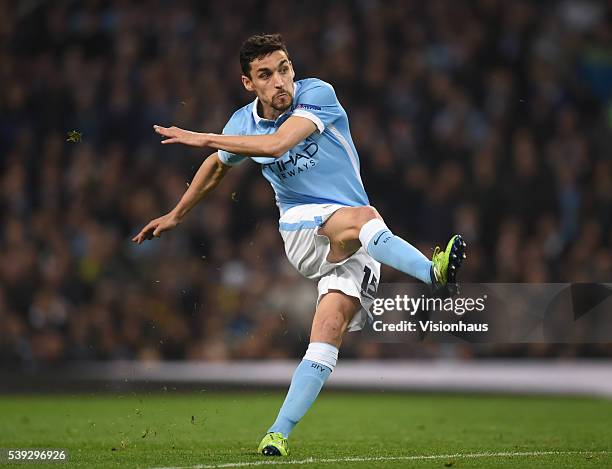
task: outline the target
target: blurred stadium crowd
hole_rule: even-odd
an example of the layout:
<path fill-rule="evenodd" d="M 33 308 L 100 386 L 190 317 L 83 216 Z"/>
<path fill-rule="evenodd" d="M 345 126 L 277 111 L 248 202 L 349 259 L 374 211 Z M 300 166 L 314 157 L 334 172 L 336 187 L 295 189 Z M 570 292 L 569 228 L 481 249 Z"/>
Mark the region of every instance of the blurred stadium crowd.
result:
<path fill-rule="evenodd" d="M 296 357 L 304 352 L 316 297 L 315 284 L 300 278 L 285 259 L 273 194 L 254 163 L 248 162 L 231 171 L 217 191 L 199 206 L 177 230 L 138 247 L 129 241 L 145 223 L 173 208 L 206 154 L 185 148 L 161 146 L 151 127 L 155 123 L 219 133 L 232 112 L 252 99 L 241 87 L 238 53 L 242 41 L 253 32 L 281 32 L 287 42 L 298 79 L 315 76 L 332 83 L 349 116 L 353 137 L 361 158 L 363 180 L 371 199 L 392 229 L 429 254 L 454 231 L 463 233 L 471 245 L 462 280 L 480 282 L 612 282 L 612 4 L 575 0 L 552 2 L 485 0 L 306 2 L 235 0 L 194 3 L 161 1 L 1 2 L 0 9 L 0 364 L 22 366 L 76 359 L 210 359 Z M 612 355 L 610 346 L 459 347 L 384 345 L 361 341 L 352 333 L 343 352 L 344 357 L 545 355 Z M 410 281 L 385 268 L 382 282 Z M 81 138 L 67 139 L 69 131 L 79 131 Z"/>

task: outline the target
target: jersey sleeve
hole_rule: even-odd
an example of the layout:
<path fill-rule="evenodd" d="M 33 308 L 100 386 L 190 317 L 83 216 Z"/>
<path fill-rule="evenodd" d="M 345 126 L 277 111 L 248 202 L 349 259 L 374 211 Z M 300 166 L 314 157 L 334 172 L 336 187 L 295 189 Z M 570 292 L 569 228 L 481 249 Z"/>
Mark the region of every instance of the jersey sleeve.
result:
<path fill-rule="evenodd" d="M 217 151 L 219 159 L 222 163 L 228 166 L 234 166 L 239 164 L 248 159 L 247 157 L 228 152 L 224 150 L 219 149 Z M 223 129 L 222 134 L 227 135 L 243 135 L 242 126 L 241 126 L 237 115 L 235 113 L 227 123 Z"/>
<path fill-rule="evenodd" d="M 321 134 L 327 126 L 333 123 L 342 116 L 342 109 L 332 86 L 320 80 L 317 80 L 309 84 L 301 91 L 297 97 L 293 115 L 306 118 L 312 121 L 316 126 Z"/>

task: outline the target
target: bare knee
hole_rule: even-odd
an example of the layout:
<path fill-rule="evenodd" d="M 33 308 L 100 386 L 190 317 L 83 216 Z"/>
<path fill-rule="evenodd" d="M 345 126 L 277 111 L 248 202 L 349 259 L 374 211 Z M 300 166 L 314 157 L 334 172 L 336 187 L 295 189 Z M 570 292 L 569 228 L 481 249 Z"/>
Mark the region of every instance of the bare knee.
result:
<path fill-rule="evenodd" d="M 337 210 L 319 229 L 318 234 L 325 235 L 330 239 L 331 247 L 328 257 L 328 262 L 338 262 L 350 256 L 361 247 L 361 243 L 359 239 L 360 231 L 364 224 L 373 219 L 382 219 L 377 210 L 371 206 L 363 206 L 361 207 L 347 207 Z"/>

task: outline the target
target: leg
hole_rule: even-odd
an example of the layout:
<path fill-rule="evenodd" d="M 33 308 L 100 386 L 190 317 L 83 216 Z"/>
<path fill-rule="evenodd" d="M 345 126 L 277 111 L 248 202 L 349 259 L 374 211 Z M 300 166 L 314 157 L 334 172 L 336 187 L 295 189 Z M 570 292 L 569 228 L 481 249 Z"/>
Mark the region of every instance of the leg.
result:
<path fill-rule="evenodd" d="M 355 253 L 362 245 L 359 237 L 359 233 L 362 227 L 371 220 L 377 219 L 382 221 L 382 218 L 376 209 L 370 206 L 362 207 L 348 207 L 342 208 L 333 213 L 319 229 L 318 234 L 327 236 L 330 240 L 330 252 L 328 256 L 328 261 L 333 262 L 338 262 L 345 259 Z"/>
<path fill-rule="evenodd" d="M 339 346 L 351 320 L 360 307 L 360 303 L 358 299 L 334 290 L 323 296 L 318 305 L 313 321 L 310 344 L 304 358 L 295 371 L 288 393 L 276 420 L 260 444 L 259 451 L 265 455 L 284 455 L 288 454 L 286 439 L 291 431 L 313 404 L 325 382 L 335 367 L 337 359 Z"/>
<path fill-rule="evenodd" d="M 346 332 L 348 325 L 355 314 L 361 307 L 359 299 L 345 294 L 337 290 L 330 291 L 321 298 L 314 317 L 311 332 L 310 343 L 327 343 L 339 348 L 344 334 Z"/>
<path fill-rule="evenodd" d="M 330 252 L 328 258 L 329 262 L 337 262 L 351 256 L 356 251 L 363 246 L 371 257 L 378 261 L 419 279 L 428 284 L 432 284 L 432 262 L 413 246 L 401 238 L 393 234 L 386 225 L 378 212 L 371 205 L 361 207 L 347 207 L 337 210 L 319 229 L 319 234 L 327 236 L 330 240 Z"/>

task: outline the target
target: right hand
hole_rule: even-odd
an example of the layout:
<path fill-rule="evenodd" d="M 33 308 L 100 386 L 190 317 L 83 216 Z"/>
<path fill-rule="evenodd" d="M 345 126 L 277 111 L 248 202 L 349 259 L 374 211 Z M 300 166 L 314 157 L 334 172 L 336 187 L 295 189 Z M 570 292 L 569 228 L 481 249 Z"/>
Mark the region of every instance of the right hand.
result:
<path fill-rule="evenodd" d="M 203 147 L 207 146 L 207 134 L 190 131 L 174 126 L 170 127 L 166 127 L 155 125 L 153 127 L 156 133 L 166 138 L 160 143 L 165 144 L 181 143 L 185 145 L 197 147 Z"/>
<path fill-rule="evenodd" d="M 164 231 L 168 231 L 176 227 L 181 221 L 176 215 L 171 212 L 153 220 L 148 223 L 136 236 L 132 238 L 132 241 L 139 244 L 146 240 L 152 239 L 154 237 L 160 237 Z"/>

